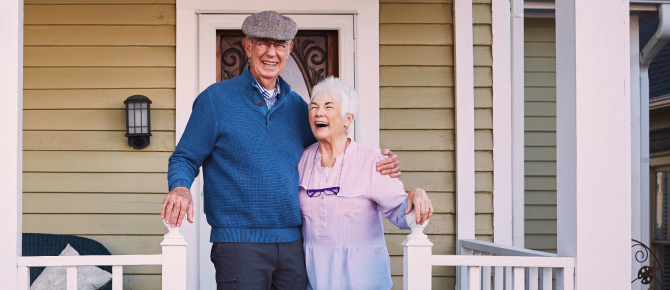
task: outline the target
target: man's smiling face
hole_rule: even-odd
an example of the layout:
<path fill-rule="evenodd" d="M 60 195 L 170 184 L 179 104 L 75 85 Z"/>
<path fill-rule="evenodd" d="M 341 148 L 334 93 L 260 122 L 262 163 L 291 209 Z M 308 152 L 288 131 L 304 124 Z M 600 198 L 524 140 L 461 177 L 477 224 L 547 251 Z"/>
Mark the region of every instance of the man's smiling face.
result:
<path fill-rule="evenodd" d="M 293 47 L 293 43 L 289 41 L 279 41 L 255 38 L 245 38 L 243 42 L 250 64 L 250 73 L 265 87 L 270 86 L 272 87 L 276 79 L 281 73 Z"/>

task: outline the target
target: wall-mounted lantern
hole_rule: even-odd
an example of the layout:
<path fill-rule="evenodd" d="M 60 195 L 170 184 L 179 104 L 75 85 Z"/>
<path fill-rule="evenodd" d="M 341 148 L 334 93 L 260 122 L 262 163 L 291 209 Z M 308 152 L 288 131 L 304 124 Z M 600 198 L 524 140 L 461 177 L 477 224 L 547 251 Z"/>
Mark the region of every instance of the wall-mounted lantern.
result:
<path fill-rule="evenodd" d="M 151 129 L 150 120 L 150 108 L 151 100 L 142 95 L 134 95 L 128 98 L 123 102 L 126 106 L 126 132 L 125 136 L 128 137 L 128 143 L 132 149 L 142 149 L 146 147 L 150 144 Z"/>

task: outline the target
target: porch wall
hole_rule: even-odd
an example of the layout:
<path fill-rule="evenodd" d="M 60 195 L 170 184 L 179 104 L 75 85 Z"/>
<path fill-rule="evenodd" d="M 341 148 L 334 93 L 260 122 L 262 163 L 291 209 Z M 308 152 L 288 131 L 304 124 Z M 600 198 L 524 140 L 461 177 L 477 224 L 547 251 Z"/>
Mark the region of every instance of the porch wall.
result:
<path fill-rule="evenodd" d="M 168 158 L 175 145 L 175 6 L 174 0 L 25 0 L 24 80 L 24 161 L 23 232 L 81 235 L 99 241 L 114 254 L 160 254 L 159 244 L 166 231 L 159 216 L 162 199 L 167 191 L 166 176 Z M 141 150 L 129 149 L 125 135 L 124 99 L 135 94 L 147 95 L 152 101 L 152 119 L 153 135 L 150 146 Z M 124 267 L 124 289 L 160 289 L 161 279 L 159 266 L 131 267 Z"/>
<path fill-rule="evenodd" d="M 380 138 L 382 147 L 391 149 L 400 156 L 403 174 L 401 178 L 407 191 L 418 186 L 427 191 L 435 207 L 435 213 L 426 231 L 434 245 L 432 254 L 455 254 L 455 132 L 454 103 L 453 8 L 450 0 L 408 1 L 380 0 Z M 492 98 L 491 9 L 490 0 L 475 0 L 473 6 L 474 26 L 475 98 L 476 218 L 476 238 L 493 241 L 493 173 Z M 385 223 L 386 239 L 391 258 L 391 267 L 395 289 L 402 289 L 402 258 L 403 250 L 400 244 L 406 237 L 407 232 L 394 230 L 395 226 Z M 447 289 L 455 287 L 454 269 L 449 267 L 437 267 L 433 273 L 433 289 Z"/>
<path fill-rule="evenodd" d="M 525 248 L 556 253 L 557 246 L 557 226 L 556 219 L 557 215 L 556 198 L 557 189 L 556 174 L 556 59 L 555 36 L 555 20 L 551 18 L 525 18 L 525 206 Z"/>

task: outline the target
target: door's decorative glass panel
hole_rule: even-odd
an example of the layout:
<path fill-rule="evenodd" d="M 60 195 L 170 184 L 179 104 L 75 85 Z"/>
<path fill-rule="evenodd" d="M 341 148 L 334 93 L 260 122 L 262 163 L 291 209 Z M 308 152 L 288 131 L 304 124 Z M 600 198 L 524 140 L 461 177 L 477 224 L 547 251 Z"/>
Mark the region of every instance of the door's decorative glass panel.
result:
<path fill-rule="evenodd" d="M 654 240 L 668 240 L 668 171 L 662 171 L 660 172 L 656 172 L 654 178 L 654 205 L 655 203 L 654 212 Z"/>
<path fill-rule="evenodd" d="M 310 98 L 310 94 L 306 83 L 302 73 L 294 57 L 291 55 L 286 63 L 285 67 L 281 75 L 284 80 L 290 85 L 292 90 L 298 94 L 309 104 Z"/>

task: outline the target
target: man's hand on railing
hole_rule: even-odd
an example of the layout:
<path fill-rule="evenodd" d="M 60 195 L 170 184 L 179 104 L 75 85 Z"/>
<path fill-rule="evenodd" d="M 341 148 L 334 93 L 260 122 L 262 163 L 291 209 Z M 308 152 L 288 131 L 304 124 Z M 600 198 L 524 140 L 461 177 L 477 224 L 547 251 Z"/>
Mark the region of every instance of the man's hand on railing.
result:
<path fill-rule="evenodd" d="M 421 225 L 432 216 L 434 211 L 431 202 L 426 193 L 422 188 L 416 188 L 411 190 L 408 194 L 407 203 L 407 209 L 404 215 L 408 215 L 415 207 L 416 219 L 416 223 Z"/>
<path fill-rule="evenodd" d="M 167 194 L 163 202 L 161 213 L 161 218 L 165 220 L 165 222 L 173 227 L 181 227 L 185 216 L 191 224 L 193 221 L 193 203 L 190 191 L 188 188 L 179 186 L 173 189 Z"/>

